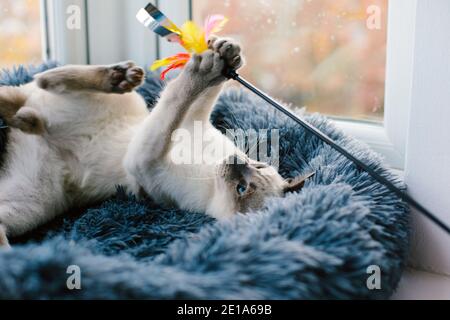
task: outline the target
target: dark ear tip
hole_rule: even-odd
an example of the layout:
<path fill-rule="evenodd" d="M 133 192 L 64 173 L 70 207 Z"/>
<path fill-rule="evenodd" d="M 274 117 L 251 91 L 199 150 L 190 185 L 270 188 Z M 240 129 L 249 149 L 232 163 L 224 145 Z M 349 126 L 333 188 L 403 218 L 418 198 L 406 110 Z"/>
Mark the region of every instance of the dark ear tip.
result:
<path fill-rule="evenodd" d="M 316 175 L 316 173 L 318 172 L 314 171 L 310 173 L 305 176 L 304 179 L 307 180 L 311 178 Z"/>
<path fill-rule="evenodd" d="M 283 193 L 291 193 L 300 191 L 304 186 L 307 180 L 314 176 L 317 172 L 312 172 L 312 173 L 299 177 L 292 179 L 287 179 L 287 184 L 283 191 L 285 192 Z"/>

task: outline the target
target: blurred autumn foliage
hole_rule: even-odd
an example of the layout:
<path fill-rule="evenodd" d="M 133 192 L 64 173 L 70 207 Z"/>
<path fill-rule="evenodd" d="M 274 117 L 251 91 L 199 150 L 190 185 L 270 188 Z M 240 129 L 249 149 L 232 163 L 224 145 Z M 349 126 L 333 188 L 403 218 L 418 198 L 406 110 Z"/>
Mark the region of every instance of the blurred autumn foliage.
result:
<path fill-rule="evenodd" d="M 244 46 L 247 59 L 247 66 L 242 72 L 244 76 L 272 95 L 301 107 L 306 106 L 309 112 L 318 112 L 341 117 L 381 121 L 383 117 L 386 52 L 387 0 L 192 0 L 194 17 L 197 22 L 203 22 L 207 15 L 218 13 L 226 15 L 230 20 L 223 33 L 237 38 Z M 19 64 L 39 63 L 41 59 L 40 0 L 0 0 L 0 69 Z M 381 27 L 374 29 L 368 28 L 367 21 L 370 15 L 367 10 L 372 6 L 379 8 Z"/>
<path fill-rule="evenodd" d="M 40 7 L 40 0 L 0 0 L 0 68 L 6 68 L 20 64 L 25 64 L 38 63 L 42 61 L 41 42 Z"/>
<path fill-rule="evenodd" d="M 219 1 L 193 0 L 194 21 L 201 22 L 210 14 L 220 13 L 226 15 L 230 20 L 223 33 L 237 38 L 244 46 L 248 66 L 242 71 L 243 75 L 274 96 L 301 107 L 306 106 L 309 112 L 318 112 L 348 118 L 381 121 L 383 117 L 386 52 L 387 0 L 223 0 Z M 371 16 L 373 6 L 379 11 L 380 28 L 369 28 L 366 23 Z"/>

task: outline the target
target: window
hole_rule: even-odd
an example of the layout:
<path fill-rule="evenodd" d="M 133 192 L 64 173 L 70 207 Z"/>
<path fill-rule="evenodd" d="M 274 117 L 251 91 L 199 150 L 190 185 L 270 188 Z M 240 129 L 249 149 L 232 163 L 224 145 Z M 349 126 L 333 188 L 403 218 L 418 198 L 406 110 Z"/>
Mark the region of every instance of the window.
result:
<path fill-rule="evenodd" d="M 14 65 L 25 64 L 37 64 L 42 62 L 42 57 L 40 7 L 40 0 L 0 0 L 0 42 L 1 46 L 0 55 L 0 68 L 8 68 Z"/>
<path fill-rule="evenodd" d="M 179 26 L 191 17 L 200 24 L 208 14 L 223 13 L 231 19 L 223 34 L 239 38 L 245 46 L 248 65 L 243 71 L 243 75 L 256 85 L 277 98 L 301 107 L 305 106 L 309 112 L 320 112 L 339 119 L 336 124 L 358 139 L 366 142 L 376 151 L 385 156 L 386 161 L 394 168 L 402 169 L 404 165 L 404 154 L 398 151 L 399 146 L 404 145 L 403 140 L 396 141 L 388 134 L 405 128 L 389 120 L 392 113 L 401 109 L 385 106 L 384 94 L 385 88 L 387 9 L 388 0 L 222 0 L 218 1 L 196 0 L 154 1 L 158 7 Z M 149 66 L 157 57 L 165 57 L 180 52 L 180 47 L 160 39 L 143 27 L 135 18 L 136 12 L 147 4 L 149 0 L 40 0 L 45 4 L 46 46 L 46 56 L 63 64 L 108 64 L 124 60 L 133 60 L 143 66 Z M 67 19 L 73 15 L 73 6 L 78 8 L 79 28 L 67 28 Z M 388 104 L 393 105 L 392 93 L 397 90 L 387 90 Z M 376 18 L 369 27 L 369 17 L 375 14 Z M 395 27 L 399 33 L 401 28 Z"/>
<path fill-rule="evenodd" d="M 245 77 L 272 95 L 299 106 L 305 106 L 309 112 L 319 112 L 337 117 L 381 122 L 383 120 L 387 31 L 387 0 L 318 0 L 290 1 L 266 0 L 255 1 L 239 0 L 210 1 L 204 0 L 192 0 L 192 9 L 194 21 L 201 22 L 210 14 L 221 13 L 231 18 L 224 32 L 239 39 L 244 45 L 249 66 L 241 72 Z M 373 13 L 373 21 L 369 21 Z"/>
<path fill-rule="evenodd" d="M 47 25 L 48 42 L 47 43 L 50 59 L 55 60 L 62 64 L 109 64 L 127 60 L 133 60 L 143 66 L 151 64 L 156 58 L 157 47 L 156 36 L 142 26 L 135 18 L 137 11 L 149 2 L 148 0 L 42 0 L 45 4 L 48 18 Z M 68 21 L 76 23 L 68 28 Z"/>

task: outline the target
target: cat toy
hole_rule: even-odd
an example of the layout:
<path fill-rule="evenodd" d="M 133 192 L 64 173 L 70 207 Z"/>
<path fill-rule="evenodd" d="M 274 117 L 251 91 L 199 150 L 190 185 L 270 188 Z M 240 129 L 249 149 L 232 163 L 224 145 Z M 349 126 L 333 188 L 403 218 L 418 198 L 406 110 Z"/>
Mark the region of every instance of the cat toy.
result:
<path fill-rule="evenodd" d="M 180 44 L 188 52 L 184 53 L 179 53 L 170 57 L 155 61 L 150 68 L 153 71 L 160 68 L 165 67 L 167 68 L 161 72 L 161 79 L 165 79 L 167 73 L 173 70 L 184 67 L 190 59 L 192 54 L 200 54 L 208 50 L 207 40 L 212 35 L 220 32 L 228 21 L 226 17 L 219 15 L 210 16 L 206 19 L 204 29 L 200 27 L 192 21 L 187 21 L 180 29 L 153 5 L 149 4 L 145 9 L 141 9 L 137 15 L 137 19 L 148 28 L 152 30 L 159 35 L 165 38 L 170 42 L 175 42 Z"/>
<path fill-rule="evenodd" d="M 155 61 L 151 67 L 153 71 L 163 67 L 167 67 L 161 74 L 161 78 L 165 79 L 167 73 L 173 70 L 184 67 L 194 53 L 200 54 L 208 49 L 207 41 L 211 35 L 215 34 L 221 31 L 227 22 L 227 18 L 221 15 L 214 15 L 207 18 L 203 29 L 193 22 L 188 20 L 180 29 L 156 7 L 151 3 L 137 13 L 137 18 L 143 25 L 168 41 L 180 44 L 187 52 L 174 55 L 170 57 Z M 339 145 L 328 136 L 315 127 L 308 123 L 290 110 L 240 76 L 238 73 L 232 70 L 224 70 L 224 75 L 228 78 L 236 81 L 297 123 L 307 131 L 315 136 L 354 163 L 357 167 L 366 172 L 375 180 L 386 187 L 390 191 L 412 207 L 421 213 L 450 235 L 450 227 L 429 211 L 414 199 L 406 193 L 398 188 L 391 182 L 376 172 L 369 166 Z"/>

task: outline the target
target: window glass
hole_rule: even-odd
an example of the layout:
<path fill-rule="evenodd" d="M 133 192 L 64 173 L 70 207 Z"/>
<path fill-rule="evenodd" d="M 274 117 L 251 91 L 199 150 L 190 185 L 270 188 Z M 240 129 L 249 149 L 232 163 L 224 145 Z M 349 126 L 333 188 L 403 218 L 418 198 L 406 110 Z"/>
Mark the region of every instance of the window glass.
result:
<path fill-rule="evenodd" d="M 247 59 L 247 67 L 242 71 L 242 75 L 275 97 L 302 107 L 307 107 L 308 112 L 320 112 L 329 115 L 361 120 L 383 121 L 387 31 L 387 0 L 226 0 L 220 1 L 192 0 L 193 18 L 200 23 L 210 14 L 225 14 L 230 20 L 223 33 L 238 39 L 244 46 Z"/>
<path fill-rule="evenodd" d="M 0 68 L 8 68 L 14 65 L 23 64 L 35 64 L 42 61 L 41 40 L 40 9 L 40 0 L 0 0 Z"/>

